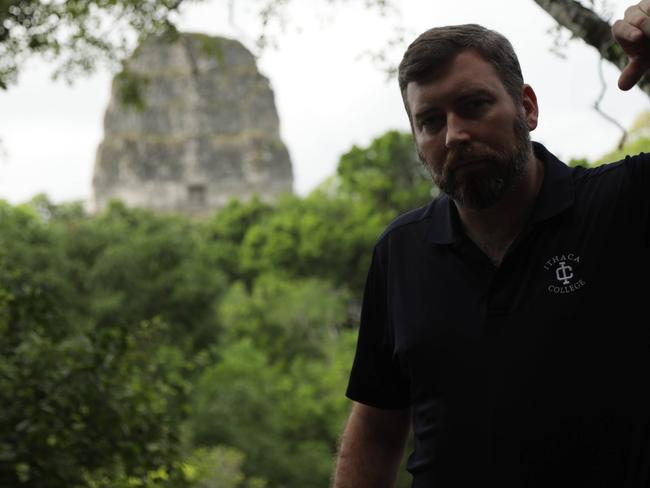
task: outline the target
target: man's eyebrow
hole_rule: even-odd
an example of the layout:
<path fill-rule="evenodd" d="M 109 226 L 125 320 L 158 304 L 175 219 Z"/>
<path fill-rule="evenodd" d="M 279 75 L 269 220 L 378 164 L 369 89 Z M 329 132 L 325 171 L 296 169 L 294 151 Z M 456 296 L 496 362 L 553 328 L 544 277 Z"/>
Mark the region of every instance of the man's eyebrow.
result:
<path fill-rule="evenodd" d="M 476 96 L 488 96 L 492 97 L 494 95 L 490 91 L 484 88 L 480 87 L 475 87 L 463 90 L 455 97 L 455 100 L 462 100 Z"/>
<path fill-rule="evenodd" d="M 439 107 L 433 105 L 429 105 L 424 107 L 420 110 L 414 114 L 414 119 L 418 120 L 431 114 L 431 113 L 438 112 L 440 111 Z"/>

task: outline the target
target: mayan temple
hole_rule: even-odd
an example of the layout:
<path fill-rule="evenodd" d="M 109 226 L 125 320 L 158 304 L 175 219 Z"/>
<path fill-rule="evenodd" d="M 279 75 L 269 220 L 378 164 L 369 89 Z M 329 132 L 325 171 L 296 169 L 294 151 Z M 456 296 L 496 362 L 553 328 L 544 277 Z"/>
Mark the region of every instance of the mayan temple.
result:
<path fill-rule="evenodd" d="M 120 199 L 128 205 L 166 212 L 178 212 L 195 215 L 205 214 L 221 207 L 234 195 L 245 200 L 255 194 L 270 202 L 280 194 L 292 191 L 292 169 L 289 154 L 279 135 L 279 121 L 269 81 L 259 73 L 253 56 L 240 42 L 197 34 L 181 34 L 171 40 L 161 37 L 151 38 L 138 47 L 128 63 L 129 72 L 140 81 L 143 106 L 125 105 L 117 95 L 125 82 L 121 76 L 113 80 L 111 99 L 104 118 L 104 139 L 98 147 L 93 176 L 94 210 L 101 211 L 110 199 Z"/>

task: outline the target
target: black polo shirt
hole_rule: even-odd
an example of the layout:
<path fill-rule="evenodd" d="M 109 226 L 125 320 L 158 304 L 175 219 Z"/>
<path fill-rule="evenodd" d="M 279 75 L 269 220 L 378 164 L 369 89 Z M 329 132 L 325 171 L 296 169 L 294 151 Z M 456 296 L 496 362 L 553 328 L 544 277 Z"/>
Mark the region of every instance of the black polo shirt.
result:
<path fill-rule="evenodd" d="M 644 154 L 593 169 L 569 168 L 535 142 L 535 154 L 546 166 L 540 194 L 527 225 L 497 268 L 462 231 L 454 203 L 445 195 L 393 222 L 377 242 L 367 280 L 356 355 L 347 392 L 349 399 L 386 409 L 412 408 L 415 448 L 407 463 L 417 488 L 496 486 L 650 487 L 650 318 L 648 235 L 650 202 L 650 155 Z"/>

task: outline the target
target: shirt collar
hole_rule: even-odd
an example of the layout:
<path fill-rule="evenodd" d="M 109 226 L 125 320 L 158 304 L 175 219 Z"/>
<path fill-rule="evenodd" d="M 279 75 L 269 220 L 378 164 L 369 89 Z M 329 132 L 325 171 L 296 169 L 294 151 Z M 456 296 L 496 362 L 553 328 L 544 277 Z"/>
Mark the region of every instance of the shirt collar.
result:
<path fill-rule="evenodd" d="M 530 221 L 533 224 L 537 223 L 555 216 L 573 205 L 574 199 L 573 170 L 547 150 L 542 144 L 534 142 L 533 146 L 536 157 L 544 163 L 544 177 L 541 188 L 532 213 Z"/>
<path fill-rule="evenodd" d="M 572 175 L 572 170 L 551 153 L 540 143 L 533 142 L 533 148 L 535 155 L 544 164 L 544 177 L 541 188 L 530 218 L 530 223 L 534 224 L 553 217 L 573 205 L 574 199 L 574 191 Z M 428 234 L 428 241 L 437 244 L 451 244 L 459 241 L 463 234 L 456 206 L 448 195 L 443 194 L 431 203 L 426 213 L 431 216 Z"/>

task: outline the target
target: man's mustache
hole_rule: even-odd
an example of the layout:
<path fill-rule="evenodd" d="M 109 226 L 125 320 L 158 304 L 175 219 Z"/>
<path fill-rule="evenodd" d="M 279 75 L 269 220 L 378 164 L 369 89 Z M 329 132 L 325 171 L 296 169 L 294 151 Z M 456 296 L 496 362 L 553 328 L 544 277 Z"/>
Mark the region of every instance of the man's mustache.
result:
<path fill-rule="evenodd" d="M 460 146 L 449 151 L 447 155 L 446 167 L 448 171 L 452 171 L 465 164 L 481 161 L 485 161 L 494 160 L 498 155 L 495 151 L 477 146 Z"/>

